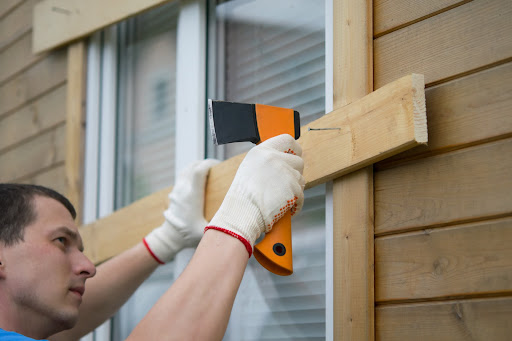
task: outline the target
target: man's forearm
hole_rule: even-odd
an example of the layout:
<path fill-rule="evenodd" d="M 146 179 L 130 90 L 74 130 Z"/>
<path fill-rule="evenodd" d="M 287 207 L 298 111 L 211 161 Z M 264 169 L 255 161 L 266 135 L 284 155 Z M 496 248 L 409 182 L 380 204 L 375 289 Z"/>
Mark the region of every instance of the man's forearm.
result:
<path fill-rule="evenodd" d="M 74 328 L 57 334 L 50 339 L 52 340 L 76 340 L 82 336 L 90 332 L 116 313 L 117 311 L 127 300 L 140 285 L 159 265 L 150 254 L 141 242 L 132 248 L 98 266 L 96 276 L 86 281 L 86 289 L 80 309 L 79 321 Z"/>
<path fill-rule="evenodd" d="M 248 262 L 248 254 L 244 245 L 238 240 L 224 233 L 213 230 L 208 230 L 201 241 L 192 259 L 185 270 L 168 291 L 164 294 L 131 334 L 127 340 L 221 340 L 225 332 L 228 323 L 234 300 Z"/>

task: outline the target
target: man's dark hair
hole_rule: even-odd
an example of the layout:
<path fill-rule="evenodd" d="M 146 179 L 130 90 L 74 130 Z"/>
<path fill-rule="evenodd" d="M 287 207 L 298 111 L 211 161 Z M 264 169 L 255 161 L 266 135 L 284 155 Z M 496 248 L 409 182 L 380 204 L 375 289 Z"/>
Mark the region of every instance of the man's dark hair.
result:
<path fill-rule="evenodd" d="M 7 246 L 13 245 L 23 240 L 25 227 L 32 223 L 37 217 L 34 205 L 34 196 L 42 196 L 54 199 L 64 205 L 71 214 L 74 220 L 76 217 L 76 212 L 69 200 L 59 193 L 54 190 L 42 186 L 26 184 L 0 183 L 0 242 Z"/>

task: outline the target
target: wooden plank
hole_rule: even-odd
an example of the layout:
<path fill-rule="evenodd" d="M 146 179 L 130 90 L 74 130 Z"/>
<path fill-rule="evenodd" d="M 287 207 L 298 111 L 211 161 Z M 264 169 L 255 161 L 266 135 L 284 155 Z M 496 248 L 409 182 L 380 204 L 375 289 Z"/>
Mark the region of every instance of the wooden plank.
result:
<path fill-rule="evenodd" d="M 376 334 L 379 341 L 411 340 L 420 341 L 465 341 L 469 340 L 482 341 L 509 341 L 512 334 L 512 298 L 508 297 L 502 298 L 463 300 L 433 303 L 381 306 L 376 308 Z"/>
<path fill-rule="evenodd" d="M 7 48 L 3 50 L 0 49 L 0 65 L 3 65 L 0 69 L 0 84 L 6 81 L 6 80 L 27 68 L 31 65 L 44 57 L 44 54 L 38 55 L 33 55 L 31 51 L 31 38 L 30 34 L 26 34 Z"/>
<path fill-rule="evenodd" d="M 4 1 L 0 1 L 0 19 L 1 19 L 14 9 L 16 7 L 20 5 L 24 0 L 2 0 Z"/>
<path fill-rule="evenodd" d="M 373 28 L 374 36 L 379 36 L 404 27 L 454 8 L 473 0 L 438 0 L 422 1 L 400 0 L 374 0 L 374 26 Z"/>
<path fill-rule="evenodd" d="M 361 99 L 343 107 L 303 127 L 302 136 L 299 141 L 302 147 L 305 166 L 304 174 L 307 188 L 333 179 L 341 174 L 345 174 L 416 145 L 427 141 L 423 88 L 421 84 L 421 76 L 408 76 Z M 82 229 L 84 242 L 92 249 L 94 243 L 94 254 L 88 254 L 95 263 L 100 262 L 134 245 L 156 224 L 147 224 L 142 222 L 158 217 L 157 221 L 162 222 L 162 193 L 147 196 L 148 204 L 133 204 L 109 217 L 97 221 Z M 206 219 L 211 219 L 221 203 L 233 179 L 239 165 L 244 156 L 239 155 L 212 168 L 206 185 L 205 213 Z M 343 127 L 343 131 L 327 131 L 320 135 L 317 131 L 308 131 L 307 127 Z M 167 193 L 172 189 L 167 188 L 162 192 Z M 119 236 L 111 240 L 109 236 Z M 142 217 L 136 221 L 134 217 Z"/>
<path fill-rule="evenodd" d="M 413 72 L 424 74 L 427 85 L 456 77 L 460 75 L 512 57 L 512 21 L 508 19 L 512 14 L 512 2 L 508 0 L 482 1 L 476 0 L 413 25 L 378 38 L 374 42 L 375 73 L 374 73 L 376 89 L 402 76 Z"/>
<path fill-rule="evenodd" d="M 497 294 L 512 293 L 512 218 L 507 218 L 445 228 L 435 229 L 377 238 L 375 242 L 376 269 L 375 274 L 375 297 L 377 302 L 388 301 L 458 297 L 470 295 Z"/>
<path fill-rule="evenodd" d="M 32 13 L 34 5 L 37 3 L 37 0 L 27 0 L 13 10 L 0 21 L 0 50 L 5 48 L 17 40 L 22 36 L 30 32 L 32 28 Z"/>
<path fill-rule="evenodd" d="M 168 207 L 168 195 L 172 187 L 161 190 L 143 198 L 123 208 L 108 216 L 90 224 L 86 225 L 80 227 L 80 233 L 82 237 L 85 248 L 84 252 L 89 259 L 96 264 L 98 264 L 126 250 L 142 240 L 142 238 L 154 228 L 161 225 L 164 221 L 163 214 L 164 210 Z"/>
<path fill-rule="evenodd" d="M 334 260 L 333 270 L 334 288 L 334 340 L 374 340 L 374 238 L 373 205 L 373 171 L 371 166 L 354 172 L 334 181 L 333 192 L 334 250 L 333 254 Z"/>
<path fill-rule="evenodd" d="M 332 192 L 333 218 L 333 337 L 336 340 L 374 340 L 374 288 L 373 215 L 373 166 L 368 167 L 334 180 Z M 333 86 L 333 108 L 341 108 L 349 103 L 355 103 L 373 90 L 372 12 L 372 1 L 334 1 L 333 20 L 334 25 L 333 56 L 334 61 Z M 361 130 L 359 137 L 370 138 L 368 131 Z M 378 145 L 369 141 L 367 148 L 374 148 Z M 342 122 L 338 127 L 350 127 L 346 123 Z M 375 121 L 369 119 L 368 124 L 379 124 Z M 325 146 L 326 149 L 337 149 L 332 146 Z M 350 157 L 344 154 L 343 158 Z"/>
<path fill-rule="evenodd" d="M 51 53 L 45 58 L 14 78 L 10 80 L 6 83 L 0 86 L 0 117 L 8 112 L 19 109 L 24 105 L 56 87 L 63 84 L 66 80 L 66 73 L 67 57 L 65 51 L 59 50 Z"/>
<path fill-rule="evenodd" d="M 16 181 L 21 180 L 25 177 L 32 176 L 40 171 L 53 166 L 58 163 L 64 161 L 65 157 L 65 126 L 59 126 L 54 129 L 47 132 L 19 146 L 4 153 L 0 154 L 0 163 L 3 167 L 0 167 L 0 182 Z"/>
<path fill-rule="evenodd" d="M 53 189 L 61 193 L 66 193 L 67 186 L 66 181 L 65 166 L 64 161 L 56 164 L 51 168 L 24 179 L 19 182 L 34 184 L 48 187 Z"/>
<path fill-rule="evenodd" d="M 82 223 L 82 212 L 81 212 L 83 196 L 83 168 L 84 153 L 85 131 L 86 71 L 86 65 L 87 61 L 86 52 L 86 45 L 84 41 L 79 41 L 68 46 L 67 90 L 66 111 L 66 175 L 67 188 L 66 196 L 76 208 L 77 214 L 76 222 Z"/>
<path fill-rule="evenodd" d="M 33 34 L 33 52 L 37 53 L 57 47 L 74 40 L 85 37 L 96 31 L 147 10 L 170 1 L 171 0 L 111 0 L 107 2 L 100 0 L 90 0 L 86 1 L 78 0 L 43 0 L 35 6 L 34 11 Z"/>
<path fill-rule="evenodd" d="M 457 222 L 466 222 L 512 213 L 512 178 L 511 174 L 512 164 L 512 138 L 502 140 L 410 162 L 398 167 L 381 171 L 375 173 L 375 203 L 376 209 L 375 234 L 395 233 L 399 231 L 416 230 L 428 227 L 447 225 Z"/>
<path fill-rule="evenodd" d="M 20 143 L 25 140 L 39 134 L 44 131 L 57 125 L 64 123 L 66 112 L 65 106 L 66 100 L 66 85 L 64 84 L 34 101 L 9 115 L 0 118 L 0 152 L 4 149 Z"/>
<path fill-rule="evenodd" d="M 382 161 L 375 168 L 379 170 L 395 165 L 401 161 L 446 150 L 459 148 L 498 138 L 512 133 L 512 83 L 512 62 L 490 69 L 450 82 L 426 90 L 427 121 L 429 128 L 429 144 L 419 146 Z"/>

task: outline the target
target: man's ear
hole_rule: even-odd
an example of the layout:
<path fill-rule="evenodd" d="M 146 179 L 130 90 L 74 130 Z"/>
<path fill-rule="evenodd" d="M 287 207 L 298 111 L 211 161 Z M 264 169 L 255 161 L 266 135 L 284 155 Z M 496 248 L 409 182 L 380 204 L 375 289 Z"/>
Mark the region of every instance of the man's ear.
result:
<path fill-rule="evenodd" d="M 4 246 L 3 246 L 0 241 L 0 279 L 1 279 L 5 278 L 5 267 L 3 254 L 3 250 Z"/>

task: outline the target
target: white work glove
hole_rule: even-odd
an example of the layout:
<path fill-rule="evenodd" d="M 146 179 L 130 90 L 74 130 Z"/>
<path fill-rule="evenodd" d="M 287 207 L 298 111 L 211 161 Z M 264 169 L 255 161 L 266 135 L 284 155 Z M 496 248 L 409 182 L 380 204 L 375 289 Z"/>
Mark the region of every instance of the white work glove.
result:
<path fill-rule="evenodd" d="M 227 233 L 241 241 L 246 247 L 250 257 L 252 255 L 254 243 L 263 232 L 269 232 L 274 224 L 289 210 L 294 214 L 299 212 L 303 206 L 305 181 L 302 175 L 304 163 L 301 157 L 302 150 L 299 144 L 289 135 L 285 134 L 269 139 L 250 150 L 242 162 L 221 206 L 205 230 L 214 229 Z"/>
<path fill-rule="evenodd" d="M 203 234 L 204 227 L 208 224 L 203 215 L 206 179 L 210 168 L 219 162 L 218 160 L 209 159 L 200 161 L 194 163 L 181 172 L 178 177 L 174 187 L 169 195 L 170 203 L 168 209 L 163 213 L 165 220 L 161 226 L 155 229 L 146 236 L 143 241 L 148 250 L 157 261 L 162 264 L 171 261 L 180 250 L 186 247 L 193 247 L 197 245 Z"/>

